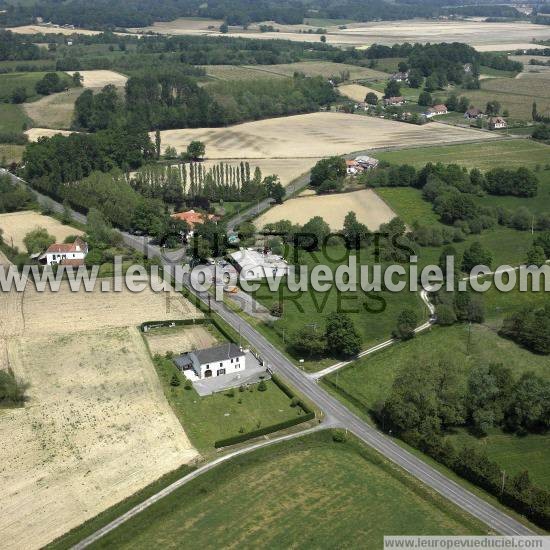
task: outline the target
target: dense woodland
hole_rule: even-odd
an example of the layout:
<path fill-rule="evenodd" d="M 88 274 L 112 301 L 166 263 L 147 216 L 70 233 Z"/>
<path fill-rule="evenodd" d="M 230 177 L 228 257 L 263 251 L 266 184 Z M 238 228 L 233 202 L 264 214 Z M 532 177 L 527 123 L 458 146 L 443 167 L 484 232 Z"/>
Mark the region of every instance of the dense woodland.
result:
<path fill-rule="evenodd" d="M 149 129 L 160 129 L 221 126 L 242 121 L 274 116 L 287 115 L 316 111 L 322 106 L 334 101 L 337 97 L 331 85 L 321 77 L 307 78 L 299 75 L 291 79 L 276 81 L 216 82 L 200 88 L 193 79 L 176 71 L 154 73 L 130 78 L 126 85 L 125 99 L 121 101 L 114 87 L 108 86 L 94 96 L 91 91 L 84 91 L 75 104 L 75 120 L 77 129 L 99 130 L 125 123 L 142 124 Z"/>
<path fill-rule="evenodd" d="M 380 0 L 212 0 L 206 3 L 195 0 L 159 0 L 153 3 L 146 0 L 97 0 L 93 5 L 83 0 L 71 0 L 64 2 L 53 0 L 38 0 L 30 4 L 2 0 L 7 9 L 6 14 L 0 14 L 0 24 L 11 26 L 30 23 L 38 16 L 59 24 L 70 24 L 87 28 L 141 27 L 149 25 L 156 21 L 167 21 L 182 17 L 196 16 L 223 20 L 229 25 L 248 26 L 251 22 L 272 21 L 285 24 L 302 24 L 306 17 L 340 19 L 350 19 L 360 21 L 408 19 L 416 17 L 434 17 L 439 15 L 484 16 L 495 18 L 519 18 L 524 17 L 513 8 L 504 5 L 464 6 L 454 6 L 452 2 L 442 4 L 439 0 L 410 1 L 404 0 L 398 3 Z"/>

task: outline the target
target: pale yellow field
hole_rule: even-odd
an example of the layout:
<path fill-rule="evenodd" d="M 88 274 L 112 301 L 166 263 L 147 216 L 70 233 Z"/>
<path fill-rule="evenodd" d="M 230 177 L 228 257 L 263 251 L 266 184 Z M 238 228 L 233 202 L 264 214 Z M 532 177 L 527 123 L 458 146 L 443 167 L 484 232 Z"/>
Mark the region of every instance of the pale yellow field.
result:
<path fill-rule="evenodd" d="M 86 71 L 78 71 L 83 78 L 82 85 L 86 88 L 102 88 L 107 85 L 111 84 L 117 87 L 124 87 L 128 79 L 126 76 L 114 71 L 106 70 L 92 70 Z"/>
<path fill-rule="evenodd" d="M 328 26 L 326 35 L 327 43 L 335 45 L 365 47 L 375 43 L 388 45 L 405 42 L 462 42 L 472 45 L 481 50 L 505 50 L 532 47 L 532 38 L 541 39 L 550 38 L 550 31 L 547 26 L 531 24 L 527 22 L 514 22 L 488 23 L 478 20 L 451 21 L 417 20 L 372 22 L 347 24 L 347 29 L 338 29 L 338 25 Z M 264 39 L 278 39 L 308 42 L 319 42 L 320 34 L 310 34 L 299 31 L 315 28 L 305 25 L 275 25 L 281 32 L 258 33 L 258 25 L 252 25 L 246 30 L 236 27 L 231 27 L 228 36 Z M 179 19 L 171 22 L 156 23 L 152 26 L 138 31 L 145 32 L 149 30 L 163 34 L 203 34 L 220 35 L 219 30 L 220 21 L 199 21 L 187 19 Z"/>
<path fill-rule="evenodd" d="M 36 126 L 41 128 L 62 129 L 70 129 L 73 117 L 75 102 L 82 92 L 82 88 L 72 88 L 67 91 L 46 96 L 37 101 L 23 104 L 23 107 L 26 113 Z"/>
<path fill-rule="evenodd" d="M 0 537 L 5 548 L 38 548 L 142 488 L 166 473 L 198 457 L 164 396 L 145 344 L 136 326 L 143 321 L 197 317 L 202 316 L 181 294 L 144 292 L 100 293 L 71 292 L 68 283 L 62 283 L 60 293 L 39 293 L 29 285 L 24 293 L 0 293 L 0 368 L 10 366 L 17 376 L 30 383 L 29 400 L 24 408 L 0 411 L 0 439 L 13 444 L 0 446 L 0 496 L 3 512 L 0 516 Z"/>
<path fill-rule="evenodd" d="M 3 513 L 0 517 L 0 534 L 4 548 L 38 548 L 154 481 L 164 474 L 199 457 L 166 400 L 142 338 L 135 327 L 86 331 L 67 334 L 24 337 L 9 343 L 10 365 L 16 374 L 31 383 L 30 400 L 25 408 L 4 411 L 0 417 L 0 439 L 11 444 L 0 446 L 0 472 L 3 482 L 0 486 Z"/>
<path fill-rule="evenodd" d="M 306 195 L 291 199 L 270 209 L 254 221 L 257 228 L 262 228 L 268 223 L 286 220 L 302 225 L 315 216 L 320 216 L 327 222 L 332 230 L 342 229 L 345 217 L 350 210 L 356 213 L 358 221 L 365 224 L 371 230 L 377 230 L 381 224 L 386 223 L 396 216 L 392 209 L 372 190 L 363 190 L 346 193 L 327 195 Z"/>
<path fill-rule="evenodd" d="M 96 31 L 78 28 L 72 29 L 51 25 L 26 25 L 6 29 L 18 34 L 35 34 L 39 33 L 46 34 L 57 34 L 70 35 L 74 34 L 93 35 L 100 34 L 101 31 Z"/>
<path fill-rule="evenodd" d="M 371 88 L 357 84 L 350 84 L 348 85 L 342 85 L 338 87 L 339 92 L 343 95 L 353 100 L 354 101 L 361 102 L 365 101 L 366 93 L 372 92 L 379 98 L 383 97 L 383 93 L 377 91 Z"/>
<path fill-rule="evenodd" d="M 38 141 L 39 138 L 44 137 L 52 137 L 59 134 L 67 136 L 74 132 L 66 130 L 62 130 L 45 128 L 41 128 L 37 127 L 38 128 L 32 128 L 24 132 L 29 137 L 29 141 L 33 142 Z"/>
<path fill-rule="evenodd" d="M 15 212 L 14 213 L 0 214 L 0 227 L 3 231 L 3 237 L 4 241 L 7 245 L 17 247 L 22 253 L 26 250 L 23 241 L 24 237 L 31 231 L 37 227 L 45 228 L 48 232 L 57 239 L 57 242 L 62 242 L 68 235 L 82 235 L 83 232 L 73 227 L 61 223 L 55 219 L 33 211 Z"/>
<path fill-rule="evenodd" d="M 215 337 L 208 329 L 201 325 L 196 326 L 188 326 L 184 328 L 176 327 L 166 332 L 167 329 L 161 333 L 156 333 L 153 331 L 146 333 L 146 338 L 151 354 L 165 355 L 168 351 L 178 354 L 194 350 L 203 349 L 213 346 L 218 341 Z"/>
<path fill-rule="evenodd" d="M 363 116 L 340 113 L 317 113 L 256 121 L 224 128 L 168 130 L 161 132 L 162 147 L 173 146 L 179 151 L 184 151 L 191 140 L 200 140 L 206 144 L 206 155 L 209 159 L 302 158 L 316 158 L 338 154 L 342 154 L 382 147 L 448 143 L 479 139 L 495 139 L 494 135 L 490 133 L 435 123 L 419 126 Z"/>

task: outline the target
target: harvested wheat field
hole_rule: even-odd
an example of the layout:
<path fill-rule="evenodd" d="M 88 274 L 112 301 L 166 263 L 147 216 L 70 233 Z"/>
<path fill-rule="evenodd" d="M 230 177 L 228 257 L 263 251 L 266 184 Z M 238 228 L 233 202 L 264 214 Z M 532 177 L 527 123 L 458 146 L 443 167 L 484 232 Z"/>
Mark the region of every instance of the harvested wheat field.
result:
<path fill-rule="evenodd" d="M 29 404 L 23 408 L 4 411 L 0 425 L 0 439 L 11 443 L 0 448 L 0 470 L 3 481 L 0 487 L 3 512 L 0 518 L 0 535 L 4 548 L 38 548 L 137 491 L 166 473 L 194 459 L 198 456 L 166 400 L 142 339 L 136 327 L 88 331 L 57 335 L 29 336 L 9 342 L 11 365 L 16 375 L 31 383 Z"/>
<path fill-rule="evenodd" d="M 358 115 L 339 113 L 321 112 L 317 113 L 261 120 L 223 128 L 211 128 L 168 130 L 161 132 L 162 147 L 171 146 L 180 151 L 184 151 L 191 140 L 202 140 L 206 146 L 206 154 L 209 159 L 237 159 L 274 158 L 289 159 L 310 157 L 315 158 L 385 147 L 450 143 L 471 140 L 495 139 L 496 135 L 467 128 L 461 128 L 435 123 L 420 126 Z"/>
<path fill-rule="evenodd" d="M 62 282 L 60 293 L 38 292 L 29 284 L 24 293 L 0 293 L 0 367 L 10 366 L 17 376 L 30 383 L 29 400 L 25 407 L 1 412 L 0 439 L 14 444 L 0 448 L 0 498 L 3 504 L 3 513 L 0 517 L 0 538 L 6 548 L 38 548 L 181 465 L 195 459 L 198 455 L 166 401 L 146 346 L 136 325 L 151 319 L 179 319 L 203 316 L 181 294 L 144 292 L 132 293 L 71 292 L 67 282 Z"/>
<path fill-rule="evenodd" d="M 3 238 L 5 243 L 11 247 L 16 247 L 21 251 L 26 251 L 23 241 L 24 237 L 31 231 L 37 227 L 41 227 L 47 230 L 50 234 L 56 238 L 57 242 L 62 242 L 67 237 L 71 235 L 82 235 L 83 232 L 71 226 L 63 224 L 55 219 L 33 211 L 25 211 L 13 213 L 0 214 L 0 227 L 3 231 Z"/>
<path fill-rule="evenodd" d="M 386 223 L 396 216 L 392 209 L 371 189 L 362 190 L 346 193 L 327 195 L 314 195 L 300 196 L 287 201 L 270 209 L 254 221 L 257 228 L 263 228 L 267 223 L 271 223 L 286 219 L 302 225 L 315 216 L 320 216 L 327 222 L 332 230 L 339 230 L 343 228 L 344 219 L 348 212 L 352 211 L 356 213 L 358 221 L 367 225 L 370 230 L 377 230 L 381 224 Z"/>
<path fill-rule="evenodd" d="M 34 334 L 70 333 L 91 328 L 134 326 L 150 320 L 190 319 L 204 316 L 196 308 L 179 293 L 172 290 L 165 292 L 154 292 L 148 287 L 144 291 L 136 293 L 129 291 L 123 283 L 121 292 L 102 292 L 99 287 L 93 292 L 71 292 L 67 282 L 62 282 L 60 292 L 54 293 L 50 291 L 40 292 L 29 286 L 24 294 L 23 304 L 24 330 Z M 51 305 L 54 301 L 56 310 L 64 313 L 51 318 Z M 104 279 L 100 283 L 114 285 L 114 279 Z"/>
<path fill-rule="evenodd" d="M 181 34 L 204 34 L 209 32 L 218 31 L 220 26 L 225 21 L 221 20 L 217 20 L 198 18 L 179 18 L 173 21 L 157 22 L 148 27 L 132 28 L 127 30 L 130 32 L 144 34 L 151 32 L 162 34 L 178 35 Z"/>
<path fill-rule="evenodd" d="M 83 87 L 88 88 L 103 88 L 103 87 L 111 84 L 117 87 L 124 87 L 128 79 L 126 76 L 114 71 L 108 70 L 85 70 L 83 71 L 78 71 L 83 78 L 82 83 Z"/>
<path fill-rule="evenodd" d="M 32 128 L 24 132 L 28 137 L 30 142 L 36 142 L 39 138 L 44 137 L 52 137 L 56 135 L 62 135 L 67 136 L 74 132 L 66 130 L 62 130 L 45 128 Z"/>
<path fill-rule="evenodd" d="M 357 84 L 350 84 L 348 85 L 342 85 L 338 87 L 338 91 L 343 95 L 357 102 L 361 102 L 365 101 L 365 98 L 368 93 L 373 93 L 379 98 L 383 98 L 383 93 L 380 92 L 368 87 Z"/>
<path fill-rule="evenodd" d="M 70 35 L 74 34 L 91 35 L 96 35 L 101 33 L 103 31 L 96 31 L 78 28 L 66 28 L 50 24 L 48 25 L 27 25 L 9 28 L 7 29 L 14 33 L 21 34 L 57 34 Z"/>
<path fill-rule="evenodd" d="M 164 355 L 169 352 L 180 354 L 189 351 L 208 348 L 216 344 L 217 340 L 213 333 L 208 330 L 204 325 L 195 325 L 197 326 L 176 327 L 169 329 L 152 330 L 145 335 L 151 354 L 155 354 Z"/>
<path fill-rule="evenodd" d="M 61 129 L 69 129 L 73 120 L 74 108 L 76 100 L 82 92 L 82 88 L 72 88 L 66 91 L 46 96 L 37 101 L 23 104 L 23 108 L 28 117 L 32 120 L 34 125 L 42 128 Z"/>

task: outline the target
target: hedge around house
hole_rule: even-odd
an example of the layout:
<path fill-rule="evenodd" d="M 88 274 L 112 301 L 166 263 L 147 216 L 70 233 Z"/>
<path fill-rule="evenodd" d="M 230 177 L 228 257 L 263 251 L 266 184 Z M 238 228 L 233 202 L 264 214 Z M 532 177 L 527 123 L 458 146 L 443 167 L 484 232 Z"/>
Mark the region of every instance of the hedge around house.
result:
<path fill-rule="evenodd" d="M 214 443 L 214 448 L 219 448 L 228 446 L 243 442 L 257 437 L 278 431 L 290 427 L 306 422 L 315 418 L 315 413 L 310 412 L 279 423 L 246 433 L 241 434 L 231 437 L 225 439 L 219 440 Z"/>

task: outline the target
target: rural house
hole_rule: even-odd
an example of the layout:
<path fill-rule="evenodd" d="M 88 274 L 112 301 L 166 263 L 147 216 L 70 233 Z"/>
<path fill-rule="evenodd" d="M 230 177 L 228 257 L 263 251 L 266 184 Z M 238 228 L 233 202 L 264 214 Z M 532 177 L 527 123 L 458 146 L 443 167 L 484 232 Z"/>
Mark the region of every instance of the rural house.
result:
<path fill-rule="evenodd" d="M 507 123 L 506 120 L 501 117 L 493 117 L 489 119 L 488 124 L 488 128 L 491 130 L 502 129 L 507 127 Z"/>
<path fill-rule="evenodd" d="M 246 367 L 246 361 L 245 352 L 240 347 L 233 343 L 226 343 L 219 346 L 185 353 L 174 358 L 174 362 L 180 371 L 192 371 L 197 378 L 204 379 L 244 371 Z"/>
<path fill-rule="evenodd" d="M 406 72 L 397 72 L 391 75 L 390 80 L 392 80 L 398 82 L 402 82 L 407 81 L 409 75 L 408 71 Z"/>
<path fill-rule="evenodd" d="M 366 156 L 368 155 L 362 155 L 364 156 L 360 156 L 356 157 L 355 161 L 359 166 L 363 168 L 363 170 L 368 170 L 376 168 L 378 166 L 379 162 L 378 160 L 372 157 Z"/>
<path fill-rule="evenodd" d="M 442 104 L 437 104 L 432 107 L 428 108 L 428 110 L 424 114 L 427 118 L 431 118 L 435 116 L 447 114 L 448 112 L 446 105 Z"/>
<path fill-rule="evenodd" d="M 53 244 L 38 258 L 39 262 L 45 265 L 68 265 L 77 266 L 84 265 L 84 261 L 88 252 L 88 244 L 81 239 L 77 237 L 73 243 Z"/>
<path fill-rule="evenodd" d="M 350 175 L 355 175 L 363 171 L 365 169 L 355 160 L 346 160 L 346 166 L 347 174 Z"/>
<path fill-rule="evenodd" d="M 189 228 L 188 236 L 192 237 L 194 231 L 194 227 L 198 224 L 202 224 L 206 221 L 212 221 L 217 222 L 219 219 L 219 217 L 212 214 L 198 212 L 192 209 L 188 211 L 172 214 L 172 218 L 177 220 L 184 221 L 188 224 Z"/>
<path fill-rule="evenodd" d="M 395 97 L 391 97 L 383 99 L 383 101 L 384 105 L 389 106 L 399 106 L 404 104 L 405 100 L 403 96 L 393 96 Z"/>
<path fill-rule="evenodd" d="M 478 119 L 483 117 L 483 110 L 482 112 L 480 108 L 470 107 L 464 114 L 464 118 L 472 120 L 474 119 Z"/>

